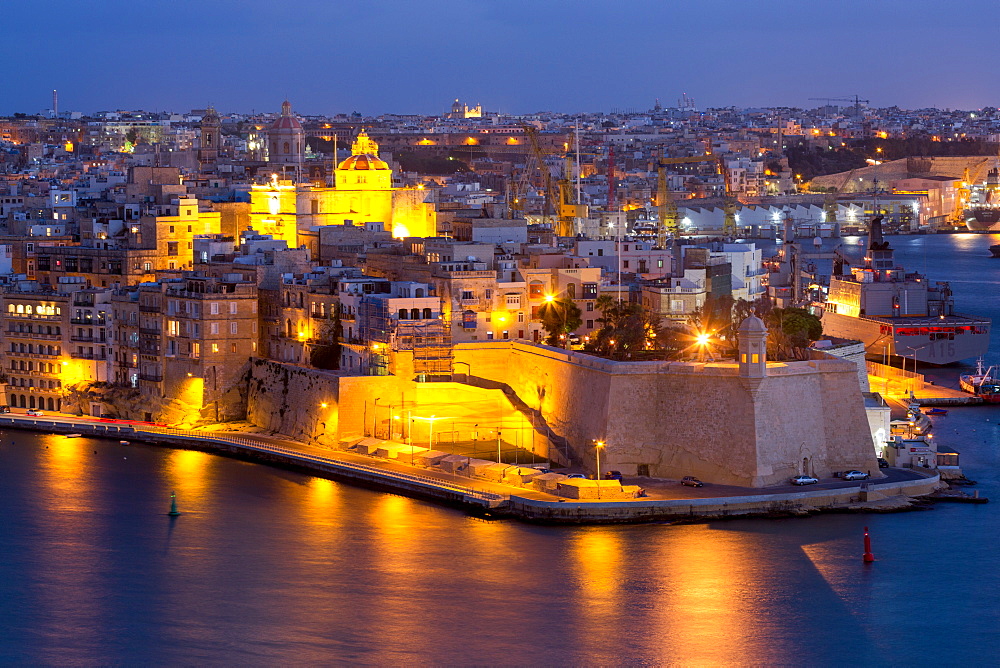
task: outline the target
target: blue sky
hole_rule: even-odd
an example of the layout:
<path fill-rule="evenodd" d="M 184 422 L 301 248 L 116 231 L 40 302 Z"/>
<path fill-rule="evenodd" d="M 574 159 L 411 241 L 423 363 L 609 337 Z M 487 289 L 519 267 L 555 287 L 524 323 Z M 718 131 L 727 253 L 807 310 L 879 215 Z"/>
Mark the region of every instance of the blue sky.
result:
<path fill-rule="evenodd" d="M 514 114 L 546 109 L 571 112 L 650 107 L 657 96 L 667 106 L 686 92 L 701 106 L 816 105 L 807 98 L 859 95 L 878 106 L 974 108 L 1000 105 L 1000 70 L 992 66 L 1000 35 L 995 2 L 972 0 L 956 5 L 935 0 L 885 1 L 632 0 L 625 2 L 549 0 L 351 0 L 45 0 L 2 0 L 4 84 L 0 85 L 0 114 L 49 108 L 52 88 L 59 89 L 61 110 L 144 109 L 182 111 L 212 103 L 222 111 L 277 110 L 286 96 L 300 113 L 441 113 L 454 98 Z"/>

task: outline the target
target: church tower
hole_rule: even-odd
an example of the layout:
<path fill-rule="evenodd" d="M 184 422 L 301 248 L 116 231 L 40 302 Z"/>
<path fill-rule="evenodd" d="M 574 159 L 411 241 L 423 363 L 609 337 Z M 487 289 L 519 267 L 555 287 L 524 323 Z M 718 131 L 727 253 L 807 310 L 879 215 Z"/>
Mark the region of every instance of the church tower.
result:
<path fill-rule="evenodd" d="M 752 395 L 756 395 L 757 391 L 767 374 L 766 361 L 767 327 L 763 321 L 752 312 L 741 324 L 738 329 L 739 337 L 738 363 L 739 371 L 739 376 L 745 387 L 750 390 Z"/>
<path fill-rule="evenodd" d="M 214 108 L 210 104 L 201 120 L 200 127 L 200 146 L 198 152 L 198 160 L 202 171 L 215 171 L 221 146 L 221 120 Z"/>
<path fill-rule="evenodd" d="M 283 175 L 287 173 L 291 178 L 298 178 L 301 172 L 304 160 L 305 144 L 305 138 L 304 131 L 300 122 L 293 114 L 290 102 L 286 100 L 282 105 L 281 115 L 275 120 L 267 131 L 268 145 L 268 161 L 271 169 Z"/>

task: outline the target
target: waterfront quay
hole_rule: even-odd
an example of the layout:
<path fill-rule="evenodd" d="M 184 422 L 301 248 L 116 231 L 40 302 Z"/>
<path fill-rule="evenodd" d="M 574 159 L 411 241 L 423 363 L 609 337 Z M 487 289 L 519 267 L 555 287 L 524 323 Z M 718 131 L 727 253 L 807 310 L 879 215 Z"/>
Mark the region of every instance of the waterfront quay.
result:
<path fill-rule="evenodd" d="M 762 488 L 745 488 L 729 485 L 709 485 L 695 489 L 683 487 L 676 481 L 652 479 L 626 479 L 625 484 L 640 482 L 646 496 L 613 499 L 568 499 L 559 495 L 450 472 L 434 466 L 417 466 L 396 459 L 360 454 L 346 442 L 344 450 L 318 447 L 257 433 L 173 429 L 154 425 L 115 423 L 63 416 L 37 418 L 8 415 L 0 417 L 0 427 L 60 434 L 78 434 L 167 447 L 199 450 L 296 470 L 462 508 L 472 514 L 550 524 L 583 524 L 690 521 L 735 517 L 806 515 L 826 511 L 882 512 L 908 509 L 912 498 L 933 493 L 941 484 L 938 474 L 904 469 L 890 469 L 886 478 L 858 483 L 826 478 L 807 490 L 785 484 Z M 384 452 L 402 445 L 385 442 Z M 580 484 L 592 486 L 596 481 L 576 480 Z"/>

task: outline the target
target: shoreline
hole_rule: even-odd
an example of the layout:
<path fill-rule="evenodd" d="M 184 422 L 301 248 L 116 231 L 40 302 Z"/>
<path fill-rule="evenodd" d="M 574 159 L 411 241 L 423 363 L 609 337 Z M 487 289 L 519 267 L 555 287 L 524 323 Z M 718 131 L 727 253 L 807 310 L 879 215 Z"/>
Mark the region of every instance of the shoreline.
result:
<path fill-rule="evenodd" d="M 108 424 L 62 418 L 57 420 L 0 416 L 0 427 L 55 434 L 78 434 L 102 438 L 135 441 L 155 446 L 197 450 L 329 478 L 380 491 L 386 491 L 462 509 L 471 515 L 492 519 L 514 519 L 532 524 L 571 525 L 659 523 L 676 524 L 702 523 L 722 519 L 803 517 L 828 513 L 901 512 L 926 509 L 926 501 L 918 499 L 933 493 L 942 484 L 938 474 L 915 480 L 824 490 L 687 499 L 638 499 L 606 501 L 547 500 L 533 497 L 527 490 L 521 495 L 512 486 L 510 494 L 474 486 L 436 476 L 393 470 L 384 465 L 367 465 L 337 456 L 340 451 L 329 449 L 327 457 L 247 438 L 253 434 L 198 432 L 182 432 L 176 429 Z"/>

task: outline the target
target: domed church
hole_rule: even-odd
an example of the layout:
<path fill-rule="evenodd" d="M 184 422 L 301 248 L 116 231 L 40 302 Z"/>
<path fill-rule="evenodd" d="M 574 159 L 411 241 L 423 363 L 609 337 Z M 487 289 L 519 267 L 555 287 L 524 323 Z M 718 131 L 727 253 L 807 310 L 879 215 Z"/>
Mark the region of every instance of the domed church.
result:
<path fill-rule="evenodd" d="M 262 234 L 269 234 L 287 241 L 290 247 L 313 244 L 317 226 L 352 224 L 360 227 L 381 223 L 383 229 L 398 238 L 436 236 L 436 214 L 433 204 L 426 201 L 431 192 L 418 188 L 393 188 L 393 173 L 389 164 L 380 158 L 378 144 L 362 129 L 353 142 L 351 155 L 337 165 L 334 171 L 334 188 L 322 187 L 287 178 L 300 173 L 284 175 L 274 172 L 269 183 L 252 186 L 250 221 L 252 228 Z M 269 154 L 273 151 L 273 137 L 269 130 Z"/>

